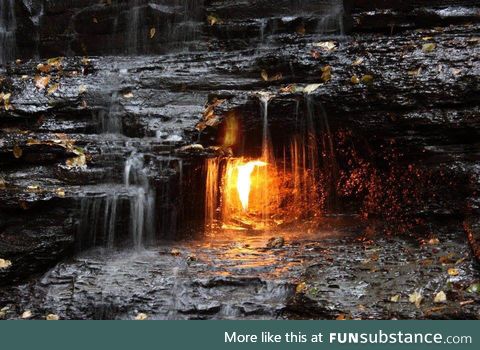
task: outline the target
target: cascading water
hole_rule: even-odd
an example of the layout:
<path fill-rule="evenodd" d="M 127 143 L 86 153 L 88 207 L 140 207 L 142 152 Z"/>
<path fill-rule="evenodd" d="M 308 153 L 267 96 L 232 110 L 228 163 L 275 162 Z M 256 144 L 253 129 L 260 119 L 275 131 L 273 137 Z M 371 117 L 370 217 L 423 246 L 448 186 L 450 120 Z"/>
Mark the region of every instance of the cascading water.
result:
<path fill-rule="evenodd" d="M 15 0 L 1 0 L 0 3 L 0 65 L 3 65 L 9 61 L 13 60 L 15 55 L 16 37 L 16 29 L 15 6 Z"/>
<path fill-rule="evenodd" d="M 134 151 L 127 160 L 125 165 L 124 182 L 126 187 L 134 191 L 133 197 L 130 201 L 130 232 L 135 248 L 139 249 L 143 246 L 143 242 L 150 243 L 154 241 L 155 201 L 155 197 L 154 192 L 151 188 L 147 170 L 145 166 L 145 156 Z"/>

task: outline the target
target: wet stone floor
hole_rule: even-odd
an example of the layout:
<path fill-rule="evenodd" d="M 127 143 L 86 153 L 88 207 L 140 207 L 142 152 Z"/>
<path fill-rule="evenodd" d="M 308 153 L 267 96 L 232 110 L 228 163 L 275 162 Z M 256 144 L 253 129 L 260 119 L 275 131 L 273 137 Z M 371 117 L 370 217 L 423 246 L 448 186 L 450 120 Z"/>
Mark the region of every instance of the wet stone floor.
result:
<path fill-rule="evenodd" d="M 244 231 L 228 231 L 212 233 L 203 239 L 164 244 L 158 247 L 139 251 L 107 251 L 103 249 L 93 249 L 58 265 L 47 273 L 20 286 L 0 290 L 0 307 L 3 318 L 12 319 L 21 318 L 27 310 L 33 319 L 44 319 L 49 314 L 57 315 L 62 319 L 134 319 L 142 314 L 150 319 L 366 319 L 444 318 L 480 319 L 480 295 L 476 289 L 480 280 L 480 270 L 471 253 L 460 223 L 438 225 L 435 236 L 423 241 L 379 234 L 366 235 L 364 226 L 334 222 L 323 225 L 321 229 L 310 231 L 260 233 Z M 434 302 L 435 296 L 444 291 L 446 300 Z"/>

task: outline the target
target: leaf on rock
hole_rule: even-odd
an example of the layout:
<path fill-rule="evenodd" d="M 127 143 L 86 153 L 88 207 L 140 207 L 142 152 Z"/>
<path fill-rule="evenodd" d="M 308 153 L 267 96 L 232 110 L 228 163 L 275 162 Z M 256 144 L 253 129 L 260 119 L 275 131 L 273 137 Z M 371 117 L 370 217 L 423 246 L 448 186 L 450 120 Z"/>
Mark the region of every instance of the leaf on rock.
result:
<path fill-rule="evenodd" d="M 414 305 L 418 308 L 419 308 L 421 303 L 423 299 L 423 298 L 422 294 L 418 291 L 415 291 L 415 292 L 409 295 L 409 299 L 410 303 L 416 304 Z"/>
<path fill-rule="evenodd" d="M 305 294 L 307 291 L 307 284 L 304 282 L 299 283 L 296 287 L 296 294 Z"/>
<path fill-rule="evenodd" d="M 390 301 L 394 303 L 398 303 L 400 300 L 400 295 L 398 294 L 393 296 L 390 299 Z"/>
<path fill-rule="evenodd" d="M 446 294 L 442 291 L 441 291 L 437 293 L 434 298 L 434 303 L 443 303 L 447 301 L 447 299 Z"/>
<path fill-rule="evenodd" d="M 48 88 L 47 93 L 47 95 L 51 95 L 55 93 L 59 88 L 59 84 L 57 83 L 52 85 Z"/>
<path fill-rule="evenodd" d="M 46 320 L 49 321 L 56 321 L 60 319 L 60 317 L 58 315 L 54 314 L 50 314 L 46 316 Z"/>
<path fill-rule="evenodd" d="M 448 271 L 447 271 L 450 276 L 458 276 L 459 274 L 459 270 L 455 268 L 449 268 Z"/>
<path fill-rule="evenodd" d="M 372 75 L 364 75 L 363 77 L 362 75 L 361 82 L 365 84 L 369 84 L 373 83 L 374 78 L 373 77 Z"/>
<path fill-rule="evenodd" d="M 130 99 L 134 97 L 133 93 L 132 92 L 128 92 L 124 94 L 123 93 L 123 97 L 127 99 Z"/>
<path fill-rule="evenodd" d="M 74 168 L 85 168 L 86 166 L 86 156 L 83 154 L 82 154 L 77 157 L 66 159 L 66 164 L 67 168 L 71 169 Z"/>
<path fill-rule="evenodd" d="M 407 73 L 411 76 L 415 77 L 420 75 L 422 71 L 422 67 L 419 67 L 419 68 L 407 71 L 409 72 Z"/>
<path fill-rule="evenodd" d="M 360 83 L 360 79 L 357 77 L 359 76 L 353 75 L 350 80 L 351 83 L 355 85 Z"/>
<path fill-rule="evenodd" d="M 26 310 L 21 316 L 22 319 L 28 319 L 32 317 L 33 315 L 31 311 L 30 310 Z"/>
<path fill-rule="evenodd" d="M 86 93 L 87 89 L 88 88 L 84 85 L 80 85 L 78 90 L 79 94 L 83 94 Z"/>
<path fill-rule="evenodd" d="M 318 47 L 326 51 L 332 51 L 336 49 L 337 47 L 336 43 L 332 41 L 326 41 L 324 42 L 319 42 L 314 44 L 315 47 Z"/>
<path fill-rule="evenodd" d="M 365 59 L 360 57 L 356 59 L 352 64 L 353 66 L 357 66 L 361 65 L 364 61 L 364 60 Z"/>
<path fill-rule="evenodd" d="M 425 43 L 427 44 L 423 44 L 422 49 L 423 52 L 428 53 L 434 51 L 436 48 L 436 44 L 434 43 Z"/>
<path fill-rule="evenodd" d="M 311 85 L 307 85 L 304 89 L 304 93 L 309 94 L 313 92 L 318 89 L 321 85 L 322 84 L 309 84 Z"/>
<path fill-rule="evenodd" d="M 34 80 L 35 82 L 35 86 L 40 90 L 42 90 L 46 88 L 46 87 L 49 83 L 51 78 L 49 77 L 51 76 L 44 76 L 46 77 L 39 76 L 37 75 Z"/>
<path fill-rule="evenodd" d="M 42 73 L 49 73 L 51 70 L 51 65 L 43 63 L 41 63 L 36 66 L 37 71 L 38 71 Z"/>
<path fill-rule="evenodd" d="M 3 259 L 0 258 L 0 270 L 2 269 L 6 269 L 10 267 L 12 264 L 13 263 L 9 260 Z"/>
<path fill-rule="evenodd" d="M 17 145 L 15 145 L 13 149 L 13 154 L 16 159 L 18 159 L 22 157 L 23 153 L 23 151 L 21 147 Z"/>
<path fill-rule="evenodd" d="M 156 28 L 152 27 L 149 32 L 149 38 L 152 39 L 155 37 L 156 33 Z"/>
<path fill-rule="evenodd" d="M 135 318 L 135 320 L 139 321 L 143 321 L 148 319 L 148 315 L 144 313 L 139 313 Z"/>
<path fill-rule="evenodd" d="M 331 80 L 332 72 L 332 67 L 329 65 L 327 65 L 322 68 L 322 74 L 321 78 L 323 82 L 327 82 Z"/>
<path fill-rule="evenodd" d="M 63 61 L 63 57 L 54 57 L 56 58 L 51 58 L 47 60 L 47 64 L 52 67 L 59 69 L 60 69 Z"/>
<path fill-rule="evenodd" d="M 214 15 L 210 15 L 207 17 L 207 21 L 210 26 L 212 26 L 216 24 L 221 24 L 224 22 L 221 19 Z"/>
<path fill-rule="evenodd" d="M 470 293 L 480 293 L 480 282 L 476 283 L 474 283 L 470 285 L 467 289 L 467 292 Z"/>

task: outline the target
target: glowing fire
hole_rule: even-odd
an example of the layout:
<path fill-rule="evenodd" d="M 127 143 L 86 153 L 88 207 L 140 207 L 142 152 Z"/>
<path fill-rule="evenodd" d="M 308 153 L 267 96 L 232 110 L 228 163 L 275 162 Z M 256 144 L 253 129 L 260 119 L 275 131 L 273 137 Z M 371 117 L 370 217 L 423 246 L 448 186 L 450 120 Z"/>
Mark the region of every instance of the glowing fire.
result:
<path fill-rule="evenodd" d="M 238 165 L 237 168 L 238 173 L 237 178 L 237 189 L 240 201 L 245 212 L 248 210 L 250 193 L 251 191 L 251 184 L 252 186 L 251 179 L 252 173 L 256 167 L 262 167 L 267 165 L 267 163 L 260 161 L 252 161 L 242 165 Z"/>

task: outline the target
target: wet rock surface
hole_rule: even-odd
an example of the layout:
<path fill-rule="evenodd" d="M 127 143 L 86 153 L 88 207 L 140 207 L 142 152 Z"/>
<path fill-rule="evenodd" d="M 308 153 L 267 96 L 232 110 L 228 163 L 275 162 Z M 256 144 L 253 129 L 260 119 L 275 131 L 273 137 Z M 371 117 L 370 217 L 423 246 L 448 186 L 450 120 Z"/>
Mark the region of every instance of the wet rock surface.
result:
<path fill-rule="evenodd" d="M 89 251 L 59 265 L 42 277 L 29 283 L 0 291 L 2 306 L 8 306 L 7 318 L 17 319 L 25 310 L 30 310 L 37 320 L 53 313 L 64 319 L 133 319 L 140 313 L 148 315 L 149 319 L 249 319 L 295 318 L 332 319 L 340 318 L 371 319 L 449 318 L 456 319 L 480 319 L 480 294 L 466 290 L 480 279 L 478 267 L 467 244 L 461 225 L 454 223 L 442 225 L 431 239 L 423 242 L 366 235 L 364 227 L 336 220 L 326 223 L 323 230 L 312 232 L 281 232 L 286 239 L 285 246 L 266 249 L 265 245 L 272 235 L 266 234 L 233 232 L 213 234 L 203 240 L 166 244 L 158 248 L 139 252 L 125 251 L 119 252 Z M 418 307 L 408 299 L 416 290 L 423 295 L 423 302 Z M 435 295 L 442 291 L 448 296 L 445 303 L 433 303 Z"/>
<path fill-rule="evenodd" d="M 0 285 L 14 285 L 94 245 L 117 249 L 138 244 L 139 239 L 158 248 L 141 253 L 92 251 L 61 264 L 40 279 L 1 292 L 0 304 L 11 304 L 10 319 L 31 308 L 38 319 L 51 312 L 66 318 L 133 318 L 138 311 L 156 318 L 270 318 L 274 317 L 353 318 L 478 318 L 478 297 L 464 294 L 465 286 L 479 277 L 466 243 L 466 232 L 478 258 L 479 133 L 478 102 L 480 63 L 478 7 L 475 1 L 403 1 L 345 2 L 344 12 L 335 1 L 301 2 L 293 9 L 289 2 L 251 1 L 113 1 L 111 5 L 88 0 L 35 2 L 15 1 L 17 51 L 0 75 L 0 256 L 13 264 L 0 271 Z M 349 237 L 325 242 L 320 238 L 288 238 L 270 252 L 263 251 L 270 237 L 258 236 L 258 247 L 227 257 L 232 241 L 187 242 L 171 247 L 162 239 L 203 234 L 204 157 L 210 156 L 229 114 L 239 116 L 245 136 L 245 153 L 255 154 L 263 120 L 258 91 L 268 92 L 269 129 L 275 142 L 281 146 L 314 109 L 323 133 L 336 147 L 326 167 L 335 164 L 336 176 L 330 185 L 333 195 L 325 201 L 324 212 L 358 214 L 365 220 L 384 220 L 389 233 L 424 237 L 438 229 L 440 245 L 432 249 L 401 239 L 377 240 L 369 248 Z M 433 293 L 444 289 L 448 276 L 439 264 L 414 265 L 415 259 L 435 260 L 449 249 L 468 259 L 459 263 L 460 279 L 447 288 L 447 305 L 430 305 Z M 374 282 L 380 278 L 387 284 L 406 274 L 411 277 L 398 280 L 399 303 L 393 303 Z M 415 289 L 423 289 L 427 301 L 420 309 L 404 301 Z M 138 281 L 123 290 L 118 286 L 139 272 Z M 458 225 L 448 226 L 434 221 L 439 217 L 458 220 Z M 152 211 L 157 215 L 153 227 L 143 227 Z M 244 254 L 254 267 L 238 265 Z M 256 266 L 267 255 L 272 266 Z M 75 56 L 48 60 L 28 58 L 35 57 Z M 169 253 L 172 247 L 180 250 L 180 258 Z M 414 284 L 412 274 L 418 273 L 422 281 Z M 392 262 L 397 249 L 405 255 Z M 332 260 L 321 254 L 332 248 Z M 379 258 L 364 264 L 371 254 Z M 323 281 L 332 273 L 333 283 Z M 298 294 L 297 284 L 305 283 Z M 468 302 L 456 311 L 459 302 Z"/>

